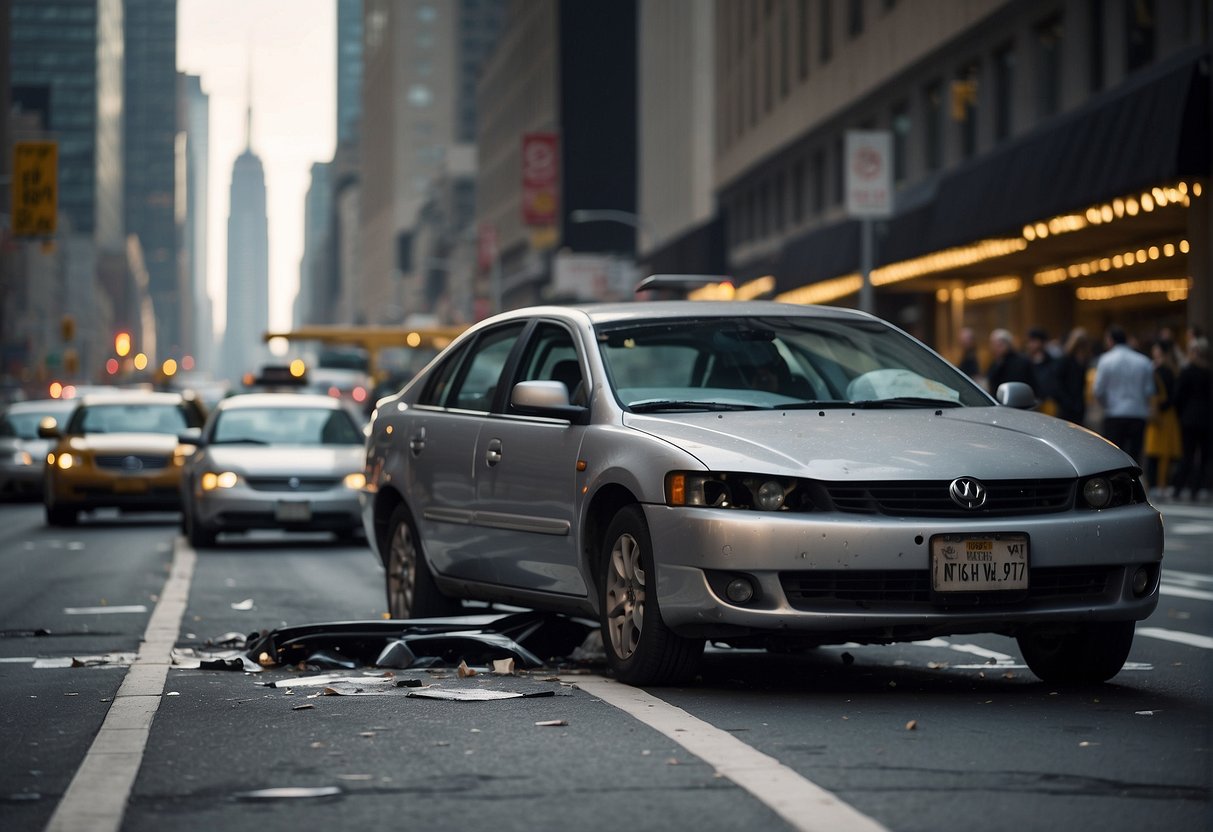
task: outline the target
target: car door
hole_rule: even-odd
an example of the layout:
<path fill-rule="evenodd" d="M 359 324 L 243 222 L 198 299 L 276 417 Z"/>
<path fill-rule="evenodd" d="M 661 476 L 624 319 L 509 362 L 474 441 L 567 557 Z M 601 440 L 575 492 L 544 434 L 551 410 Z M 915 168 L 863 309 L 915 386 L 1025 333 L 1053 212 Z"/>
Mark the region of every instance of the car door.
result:
<path fill-rule="evenodd" d="M 475 579 L 483 572 L 477 567 L 486 543 L 482 531 L 474 525 L 474 453 L 479 432 L 491 409 L 504 368 L 526 323 L 520 321 L 485 330 L 468 349 L 440 367 L 403 424 L 402 452 L 409 456 L 406 472 L 406 490 L 431 567 L 445 575 Z"/>
<path fill-rule="evenodd" d="M 493 544 L 483 550 L 479 568 L 484 579 L 499 584 L 581 597 L 587 593 L 575 545 L 576 465 L 585 427 L 562 419 L 523 415 L 512 411 L 508 404 L 484 422 L 478 436 L 473 463 L 475 467 L 475 524 Z M 540 321 L 530 334 L 511 384 L 528 380 L 564 381 L 575 404 L 584 397 L 585 366 L 572 331 L 556 321 Z"/>

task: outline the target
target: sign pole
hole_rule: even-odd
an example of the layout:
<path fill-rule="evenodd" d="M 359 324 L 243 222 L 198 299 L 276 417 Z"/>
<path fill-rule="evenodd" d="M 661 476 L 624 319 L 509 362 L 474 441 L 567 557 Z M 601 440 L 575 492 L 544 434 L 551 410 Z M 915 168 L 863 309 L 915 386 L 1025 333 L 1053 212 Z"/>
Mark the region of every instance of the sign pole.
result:
<path fill-rule="evenodd" d="M 875 313 L 874 292 L 871 277 L 874 260 L 874 235 L 873 222 L 871 218 L 866 217 L 860 221 L 861 233 L 860 268 L 862 276 L 862 283 L 860 299 L 860 310 L 871 314 Z"/>

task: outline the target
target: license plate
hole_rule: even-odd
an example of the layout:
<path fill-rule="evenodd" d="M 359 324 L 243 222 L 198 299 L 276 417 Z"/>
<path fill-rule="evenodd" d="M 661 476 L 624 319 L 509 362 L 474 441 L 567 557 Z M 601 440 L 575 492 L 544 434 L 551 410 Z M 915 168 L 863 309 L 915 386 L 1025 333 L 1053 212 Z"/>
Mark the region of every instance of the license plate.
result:
<path fill-rule="evenodd" d="M 149 489 L 146 481 L 135 479 L 124 480 L 120 479 L 113 482 L 113 488 L 115 493 L 126 494 L 135 494 L 144 493 Z"/>
<path fill-rule="evenodd" d="M 312 516 L 311 507 L 309 502 L 300 502 L 296 501 L 292 502 L 283 501 L 276 504 L 275 519 L 281 522 L 295 522 L 310 521 Z"/>
<path fill-rule="evenodd" d="M 1020 533 L 993 533 L 977 535 L 936 535 L 931 538 L 932 589 L 942 593 L 1023 590 L 1028 589 L 1028 536 Z"/>

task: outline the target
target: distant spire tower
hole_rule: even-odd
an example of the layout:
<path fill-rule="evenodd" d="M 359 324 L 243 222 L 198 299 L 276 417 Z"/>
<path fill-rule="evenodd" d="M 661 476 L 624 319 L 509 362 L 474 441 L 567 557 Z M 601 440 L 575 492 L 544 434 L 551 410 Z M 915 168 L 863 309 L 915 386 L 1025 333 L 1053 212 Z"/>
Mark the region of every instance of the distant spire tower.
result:
<path fill-rule="evenodd" d="M 248 53 L 246 79 L 246 151 L 251 152 L 252 118 L 252 95 L 253 83 L 252 79 L 253 75 L 253 56 L 251 42 L 248 48 Z"/>

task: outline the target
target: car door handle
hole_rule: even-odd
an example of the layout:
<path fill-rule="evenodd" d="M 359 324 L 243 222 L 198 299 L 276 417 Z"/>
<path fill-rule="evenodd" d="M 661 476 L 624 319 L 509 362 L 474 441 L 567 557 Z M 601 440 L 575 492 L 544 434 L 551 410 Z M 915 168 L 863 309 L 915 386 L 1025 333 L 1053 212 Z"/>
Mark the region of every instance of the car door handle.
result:
<path fill-rule="evenodd" d="M 409 439 L 409 447 L 413 454 L 416 455 L 420 454 L 425 445 L 425 431 L 423 427 Z"/>
<path fill-rule="evenodd" d="M 488 444 L 485 457 L 487 466 L 494 466 L 502 460 L 502 442 L 498 439 L 493 439 Z"/>

